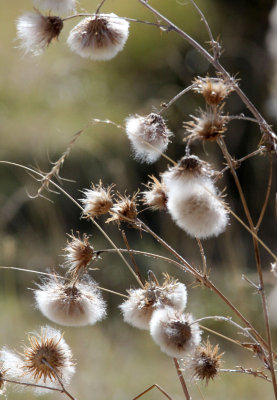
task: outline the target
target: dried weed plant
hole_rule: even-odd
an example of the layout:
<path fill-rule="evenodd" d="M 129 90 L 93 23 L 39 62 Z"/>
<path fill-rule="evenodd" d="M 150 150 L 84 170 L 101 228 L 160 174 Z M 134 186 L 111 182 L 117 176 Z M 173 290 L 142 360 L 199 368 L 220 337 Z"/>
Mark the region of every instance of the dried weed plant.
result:
<path fill-rule="evenodd" d="M 60 186 L 60 170 L 75 143 L 85 129 L 81 129 L 72 139 L 67 149 L 47 173 L 7 161 L 1 163 L 22 168 L 33 176 L 41 183 L 34 197 L 42 197 L 45 191 L 62 193 L 79 208 L 81 215 L 100 231 L 111 244 L 111 248 L 95 250 L 89 235 L 71 234 L 65 248 L 64 276 L 45 273 L 48 277 L 40 283 L 34 292 L 37 306 L 47 318 L 61 325 L 92 325 L 106 316 L 106 305 L 101 296 L 101 289 L 88 275 L 92 273 L 89 268 L 98 258 L 110 253 L 117 253 L 134 277 L 138 287 L 127 290 L 127 295 L 110 291 L 124 299 L 120 307 L 125 321 L 136 327 L 148 330 L 155 343 L 172 358 L 186 400 L 192 399 L 185 378 L 187 369 L 192 379 L 200 380 L 207 384 L 221 374 L 238 372 L 260 378 L 271 384 L 275 400 L 277 396 L 276 368 L 277 356 L 273 349 L 261 256 L 261 247 L 272 257 L 272 275 L 276 273 L 276 255 L 260 238 L 259 231 L 271 194 L 272 172 L 272 159 L 277 149 L 277 138 L 271 127 L 240 87 L 238 82 L 222 65 L 220 61 L 222 46 L 214 37 L 208 22 L 194 0 L 190 0 L 203 21 L 208 34 L 211 50 L 208 50 L 159 12 L 146 0 L 137 0 L 154 18 L 156 22 L 142 21 L 110 14 L 100 14 L 104 0 L 93 14 L 77 13 L 64 17 L 44 15 L 38 10 L 21 16 L 17 22 L 18 36 L 21 48 L 36 56 L 42 53 L 60 34 L 67 20 L 83 18 L 70 33 L 67 42 L 70 49 L 81 56 L 95 60 L 109 60 L 122 51 L 128 36 L 130 23 L 148 24 L 167 33 L 176 34 L 198 51 L 215 69 L 215 77 L 196 77 L 192 84 L 162 105 L 160 111 L 143 117 L 138 115 L 128 116 L 125 124 L 120 125 L 108 120 L 92 120 L 88 126 L 101 122 L 111 124 L 126 132 L 137 159 L 141 162 L 153 163 L 162 155 L 173 164 L 161 173 L 161 180 L 152 175 L 143 192 L 139 195 L 139 189 L 133 196 L 113 192 L 114 184 L 99 180 L 99 184 L 92 183 L 90 189 L 83 189 L 84 196 L 79 202 Z M 246 317 L 210 279 L 205 253 L 201 240 L 212 237 L 213 241 L 228 228 L 229 215 L 234 216 L 252 237 L 258 280 L 258 285 L 248 278 L 243 277 L 257 292 L 263 308 L 265 336 L 261 335 L 253 322 Z M 61 333 L 45 326 L 40 333 L 30 337 L 30 343 L 20 356 L 4 347 L 0 352 L 0 395 L 9 383 L 46 391 L 57 391 L 72 399 L 76 399 L 65 387 L 74 371 L 71 352 Z M 187 294 L 186 285 L 167 275 L 161 285 L 152 271 L 144 278 L 134 258 L 134 254 L 141 254 L 171 265 L 194 278 L 196 285 L 209 289 L 227 306 L 232 316 L 204 316 L 196 321 L 186 309 Z M 174 136 L 169 130 L 162 115 L 177 101 L 188 92 L 201 94 L 206 102 L 206 109 L 197 111 L 197 116 L 192 115 L 192 120 L 184 123 L 185 139 L 184 157 L 179 161 L 172 160 L 163 153 Z M 181 235 L 183 230 L 195 239 L 199 247 L 202 261 L 201 266 L 178 252 L 143 221 L 140 203 L 153 211 L 167 211 L 178 226 Z M 215 335 L 224 336 L 204 326 L 202 322 L 210 319 L 231 325 L 242 335 L 240 340 L 224 337 L 241 348 L 252 352 L 261 362 L 259 369 L 240 366 L 222 369 L 222 356 L 218 344 L 212 345 L 209 338 L 201 341 L 204 329 Z M 265 199 L 257 223 L 253 219 L 237 173 L 237 168 L 246 160 L 261 154 L 268 158 L 270 167 Z M 229 122 L 234 119 L 247 120 L 256 123 L 261 133 L 261 139 L 255 150 L 237 161 L 230 153 L 225 141 Z M 130 248 L 125 234 L 126 248 L 119 248 L 102 227 L 101 216 L 106 216 L 106 222 L 115 222 L 122 235 L 121 225 L 138 230 L 141 235 L 149 235 L 168 253 L 168 257 Z M 218 172 L 213 169 L 212 165 L 191 153 L 191 143 L 197 140 L 203 142 L 210 141 L 221 150 L 226 165 Z M 247 222 L 233 211 L 216 186 L 224 174 L 230 171 L 236 185 Z M 63 14 L 75 9 L 76 3 L 71 0 L 36 0 L 34 5 L 42 10 L 51 10 Z M 224 102 L 228 96 L 239 96 L 250 115 L 229 115 Z M 156 387 L 165 398 L 172 399 L 165 389 L 155 383 L 133 398 L 140 398 Z M 130 255 L 131 263 L 126 256 Z"/>

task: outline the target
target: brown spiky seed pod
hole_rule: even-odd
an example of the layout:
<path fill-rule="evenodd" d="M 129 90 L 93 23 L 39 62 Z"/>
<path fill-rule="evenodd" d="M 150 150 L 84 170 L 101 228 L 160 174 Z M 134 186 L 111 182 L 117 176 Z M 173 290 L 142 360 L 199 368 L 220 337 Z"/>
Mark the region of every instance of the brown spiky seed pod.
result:
<path fill-rule="evenodd" d="M 166 194 L 166 188 L 164 184 L 159 181 L 156 177 L 152 176 L 149 177 L 152 179 L 152 183 L 150 180 L 146 186 L 147 190 L 143 192 L 142 193 L 143 197 L 142 200 L 143 204 L 147 205 L 150 209 L 155 210 L 165 210 L 166 208 L 167 197 Z"/>
<path fill-rule="evenodd" d="M 207 77 L 203 78 L 198 76 L 194 81 L 195 87 L 192 89 L 196 92 L 202 94 L 207 104 L 212 105 L 210 106 L 215 106 L 219 104 L 233 91 L 235 87 L 236 81 L 234 80 L 228 82 L 221 78 L 213 78 Z"/>
<path fill-rule="evenodd" d="M 138 193 L 137 191 L 136 193 L 131 196 L 124 195 L 124 196 L 119 193 L 118 194 L 118 200 L 113 206 L 110 210 L 111 217 L 106 221 L 108 223 L 112 221 L 119 222 L 117 223 L 124 222 L 131 222 L 136 220 L 137 216 L 137 210 L 136 201 Z"/>
<path fill-rule="evenodd" d="M 184 128 L 185 126 L 187 136 L 185 137 L 184 141 L 190 140 L 191 141 L 199 140 L 206 141 L 215 141 L 220 136 L 227 130 L 226 126 L 228 121 L 228 117 L 223 115 L 222 114 L 222 107 L 218 107 L 214 108 L 210 107 L 207 107 L 206 111 L 200 110 L 198 117 L 192 115 L 193 121 L 189 121 L 184 123 Z"/>
<path fill-rule="evenodd" d="M 90 245 L 87 234 L 83 234 L 83 239 L 80 238 L 79 231 L 77 237 L 72 234 L 68 235 L 70 239 L 67 243 L 67 245 L 64 249 L 65 253 L 64 258 L 65 256 L 65 265 L 69 268 L 68 271 L 74 276 L 79 275 L 80 272 L 85 272 L 87 266 L 92 260 L 94 256 L 94 251 L 93 246 Z"/>
<path fill-rule="evenodd" d="M 84 208 L 83 215 L 84 218 L 93 218 L 102 215 L 107 214 L 113 205 L 112 196 L 112 189 L 114 185 L 110 185 L 107 189 L 104 189 L 101 180 L 100 180 L 98 185 L 91 184 L 91 189 L 87 189 L 83 191 L 85 197 L 79 200 L 82 202 Z"/>
<path fill-rule="evenodd" d="M 195 352 L 191 359 L 189 366 L 192 369 L 194 378 L 206 381 L 206 385 L 211 379 L 213 380 L 217 375 L 221 366 L 221 360 L 223 353 L 218 354 L 219 350 L 219 345 L 212 347 L 211 343 L 208 338 L 206 342 L 198 347 Z"/>

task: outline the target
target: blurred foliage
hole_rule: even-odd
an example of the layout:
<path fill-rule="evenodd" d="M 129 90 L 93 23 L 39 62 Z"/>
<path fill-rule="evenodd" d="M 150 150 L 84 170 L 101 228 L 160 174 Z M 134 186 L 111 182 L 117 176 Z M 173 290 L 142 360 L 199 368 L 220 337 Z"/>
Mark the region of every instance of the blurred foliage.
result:
<path fill-rule="evenodd" d="M 22 13 L 32 8 L 31 1 L 15 0 L 2 3 L 0 41 L 0 158 L 26 165 L 33 165 L 47 172 L 51 167 L 50 160 L 55 161 L 65 149 L 72 136 L 94 118 L 107 119 L 123 125 L 125 117 L 132 113 L 145 114 L 157 109 L 191 82 L 196 75 L 214 74 L 213 70 L 197 52 L 175 34 L 162 32 L 153 27 L 137 23 L 131 23 L 130 37 L 123 52 L 110 62 L 93 62 L 71 53 L 65 44 L 67 34 L 76 21 L 68 21 L 59 41 L 50 46 L 42 57 L 23 56 L 17 46 L 14 20 Z M 120 400 L 130 398 L 155 382 L 163 385 L 176 400 L 182 398 L 170 360 L 156 349 L 147 333 L 123 326 L 117 320 L 119 299 L 106 295 L 113 318 L 97 327 L 66 331 L 80 365 L 73 387 L 79 398 L 88 399 L 93 388 L 94 398 Z M 57 267 L 62 261 L 62 249 L 66 242 L 66 233 L 72 229 L 91 234 L 94 248 L 110 247 L 93 226 L 81 219 L 79 211 L 71 201 L 62 195 L 47 194 L 55 204 L 42 199 L 30 200 L 25 191 L 34 194 L 39 184 L 23 171 L 14 167 L 1 165 L 0 172 L 1 189 L 0 198 L 0 264 L 40 270 Z M 268 23 L 268 14 L 274 2 L 262 0 L 249 1 L 203 0 L 197 2 L 206 15 L 215 37 L 219 36 L 225 50 L 222 56 L 222 64 L 240 80 L 241 86 L 260 110 L 265 113 L 263 105 L 267 97 L 271 71 L 270 60 L 264 45 L 264 38 Z M 123 131 L 110 125 L 97 124 L 90 127 L 82 134 L 65 163 L 61 175 L 75 182 L 63 182 L 63 187 L 76 199 L 82 197 L 80 190 L 101 179 L 106 185 L 115 182 L 119 191 L 131 193 L 146 183 L 150 173 L 157 175 L 167 167 L 167 161 L 162 159 L 152 166 L 141 165 L 132 159 L 129 143 Z M 204 243 L 212 278 L 241 310 L 263 330 L 258 298 L 240 277 L 242 273 L 254 273 L 255 267 L 251 236 L 232 218 L 231 225 L 223 236 Z M 17 346 L 24 333 L 45 320 L 29 307 L 33 302 L 28 286 L 34 288 L 35 275 L 2 269 L 0 283 L 2 312 L 0 318 L 2 343 Z M 144 274 L 151 267 L 159 277 L 166 271 L 190 284 L 189 295 L 189 309 L 198 317 L 210 314 L 229 314 L 228 310 L 207 290 L 194 288 L 190 277 L 160 262 L 138 257 L 137 260 Z M 269 163 L 266 158 L 259 157 L 244 164 L 238 172 L 255 221 L 263 202 Z M 189 2 L 166 0 L 154 0 L 150 3 L 208 48 L 206 31 L 198 15 Z M 245 376 L 228 377 L 205 389 L 205 399 L 221 399 L 223 391 L 235 398 L 240 394 L 245 400 L 268 396 L 272 389 L 260 380 Z M 167 214 L 152 214 L 147 210 L 142 217 L 174 247 L 197 266 L 201 261 L 197 245 L 174 225 Z M 198 106 L 205 107 L 201 96 L 189 94 L 179 100 L 166 114 L 169 127 L 176 135 L 167 155 L 176 160 L 184 154 L 182 121 L 187 121 Z M 260 139 L 259 128 L 251 123 L 239 121 L 231 124 L 225 138 L 232 154 L 238 158 L 256 149 Z M 122 292 L 133 283 L 125 268 L 115 255 L 110 255 L 97 262 L 94 278 L 104 286 Z M 102 11 L 153 22 L 153 16 L 137 1 L 107 0 Z M 152 239 L 144 235 L 142 239 L 138 233 L 124 226 L 132 247 L 167 255 Z M 274 236 L 274 195 L 271 200 L 259 235 L 271 247 L 276 246 Z M 223 161 L 219 149 L 213 144 L 203 145 L 193 144 L 193 151 L 220 169 Z M 227 173 L 220 188 L 227 186 L 227 200 L 238 214 L 245 218 L 231 177 Z M 230 115 L 248 112 L 234 94 L 225 104 Z M 123 246 L 123 241 L 116 226 L 106 226 L 101 218 L 101 223 L 119 246 Z M 228 366 L 233 366 L 232 359 L 237 361 L 239 350 L 221 341 L 224 351 L 232 350 L 232 356 L 228 355 Z M 95 11 L 98 1 L 79 1 L 85 11 Z M 244 365 L 253 365 L 252 355 L 245 352 Z M 268 272 L 270 257 L 262 251 L 264 265 Z M 234 336 L 235 332 L 226 327 L 220 327 L 221 332 Z M 144 399 L 158 399 L 161 395 L 153 392 Z M 12 394 L 14 400 L 24 398 L 21 393 Z M 271 284 L 271 277 L 266 274 L 266 281 Z M 214 330 L 219 327 L 215 324 L 209 324 Z"/>

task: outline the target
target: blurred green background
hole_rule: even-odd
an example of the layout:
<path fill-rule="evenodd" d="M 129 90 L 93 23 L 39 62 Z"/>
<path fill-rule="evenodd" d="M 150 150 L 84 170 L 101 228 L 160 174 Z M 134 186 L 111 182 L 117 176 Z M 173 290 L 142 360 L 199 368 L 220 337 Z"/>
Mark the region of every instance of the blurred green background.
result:
<path fill-rule="evenodd" d="M 132 22 L 126 48 L 111 62 L 93 62 L 71 53 L 65 43 L 68 32 L 75 24 L 74 20 L 68 21 L 59 39 L 40 57 L 23 56 L 17 47 L 15 23 L 17 17 L 32 8 L 31 1 L 24 0 L 2 3 L 0 19 L 0 159 L 38 167 L 45 172 L 51 168 L 49 161 L 55 161 L 65 149 L 72 136 L 93 118 L 109 119 L 121 125 L 130 113 L 145 114 L 157 109 L 162 102 L 167 101 L 190 83 L 195 76 L 215 73 L 200 55 L 174 33 L 164 33 L 153 27 Z M 121 299 L 104 294 L 109 306 L 109 319 L 93 327 L 65 330 L 65 338 L 72 348 L 78 367 L 71 389 L 78 399 L 130 399 L 154 383 L 160 384 L 177 400 L 183 398 L 171 359 L 161 353 L 146 332 L 141 332 L 123 324 L 117 306 Z M 34 194 L 39 184 L 22 170 L 9 166 L 0 166 L 0 265 L 40 270 L 57 267 L 63 262 L 61 255 L 66 243 L 66 235 L 71 229 L 91 234 L 94 248 L 110 247 L 96 229 L 81 218 L 78 208 L 64 196 L 48 195 L 54 203 L 41 199 L 29 200 L 27 193 Z M 271 83 L 273 65 L 265 45 L 265 36 L 268 29 L 268 16 L 274 1 L 259 0 L 245 1 L 199 0 L 198 4 L 207 17 L 215 37 L 219 36 L 225 50 L 222 57 L 222 64 L 241 80 L 241 86 L 257 107 L 267 116 L 265 105 Z M 155 175 L 167 168 L 167 161 L 162 159 L 150 166 L 139 164 L 132 158 L 128 140 L 122 131 L 110 125 L 99 124 L 90 127 L 82 134 L 65 163 L 61 175 L 75 182 L 64 182 L 63 186 L 76 200 L 81 197 L 80 190 L 101 179 L 106 184 L 115 183 L 120 191 L 134 192 L 146 182 L 150 173 Z M 232 218 L 227 231 L 218 238 L 205 241 L 204 245 L 212 279 L 240 309 L 264 334 L 259 297 L 240 278 L 243 272 L 256 282 L 251 236 Z M 0 344 L 19 349 L 26 333 L 47 322 L 34 307 L 31 290 L 39 279 L 35 274 L 1 269 L 0 276 Z M 162 272 L 168 272 L 190 285 L 188 310 L 198 317 L 217 314 L 230 315 L 229 311 L 209 290 L 193 287 L 191 278 L 168 265 L 137 257 L 137 262 L 143 274 L 151 267 L 160 279 Z M 207 387 L 199 385 L 205 399 L 235 398 L 272 398 L 271 386 L 259 379 L 242 375 L 222 376 Z M 267 158 L 260 157 L 244 164 L 238 171 L 254 220 L 258 217 L 265 193 L 268 167 Z M 145 212 L 140 216 L 189 260 L 197 266 L 201 261 L 197 245 L 175 226 L 168 215 Z M 153 0 L 152 4 L 202 44 L 208 40 L 204 26 L 189 1 Z M 176 134 L 167 155 L 176 160 L 184 154 L 182 121 L 190 120 L 189 115 L 204 104 L 201 96 L 188 94 L 166 112 L 169 128 Z M 97 263 L 98 270 L 92 275 L 103 286 L 124 293 L 135 281 L 116 255 L 108 255 Z M 256 149 L 260 139 L 258 128 L 247 122 L 233 122 L 225 137 L 232 154 L 238 158 Z M 102 11 L 139 19 L 153 21 L 151 14 L 137 1 L 107 0 Z M 220 339 L 221 350 L 225 352 L 225 368 L 241 365 L 253 368 L 260 365 L 251 355 Z M 274 204 L 275 185 L 259 235 L 276 252 Z M 124 227 L 131 247 L 167 255 L 152 239 Z M 224 160 L 215 144 L 202 145 L 198 143 L 193 145 L 193 151 L 201 157 L 214 163 L 215 168 L 220 169 Z M 244 220 L 243 212 L 231 177 L 227 173 L 220 185 L 220 190 L 227 186 L 227 201 Z M 230 114 L 248 112 L 234 94 L 227 100 L 226 108 Z M 262 249 L 262 255 L 268 291 L 276 283 L 270 273 L 270 258 Z M 116 226 L 107 226 L 102 218 L 100 222 L 118 245 L 122 246 L 123 242 Z M 236 338 L 235 330 L 218 324 L 206 323 L 209 327 Z M 10 392 L 8 398 L 33 400 L 32 393 Z M 79 1 L 84 10 L 94 12 L 98 1 Z M 194 399 L 203 398 L 192 382 L 189 387 Z M 162 398 L 161 393 L 153 391 L 144 396 L 145 400 Z M 212 344 L 218 343 L 218 337 L 211 336 Z M 63 395 L 50 394 L 47 398 L 59 398 Z"/>

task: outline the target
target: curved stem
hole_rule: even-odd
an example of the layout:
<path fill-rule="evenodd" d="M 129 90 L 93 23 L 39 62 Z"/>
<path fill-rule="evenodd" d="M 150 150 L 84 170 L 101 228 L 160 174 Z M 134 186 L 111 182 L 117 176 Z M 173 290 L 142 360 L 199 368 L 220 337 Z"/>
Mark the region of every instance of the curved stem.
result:
<path fill-rule="evenodd" d="M 185 382 L 182 371 L 180 368 L 178 360 L 175 358 L 173 358 L 174 363 L 177 373 L 179 379 L 184 393 L 186 398 L 186 400 L 191 400 L 191 396 L 189 394 L 186 383 Z"/>
<path fill-rule="evenodd" d="M 273 173 L 272 166 L 272 156 L 270 152 L 269 155 L 270 164 L 269 171 L 269 175 L 267 189 L 265 198 L 261 212 L 257 223 L 255 227 L 255 230 L 257 233 L 261 224 L 267 207 L 271 190 L 272 182 L 272 177 Z"/>

